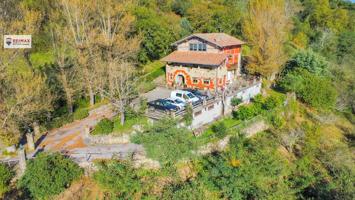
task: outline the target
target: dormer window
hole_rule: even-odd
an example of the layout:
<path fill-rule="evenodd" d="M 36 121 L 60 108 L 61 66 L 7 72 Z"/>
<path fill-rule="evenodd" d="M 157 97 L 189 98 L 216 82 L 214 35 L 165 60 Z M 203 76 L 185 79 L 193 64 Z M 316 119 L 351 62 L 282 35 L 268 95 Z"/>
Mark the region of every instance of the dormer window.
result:
<path fill-rule="evenodd" d="M 206 51 L 207 49 L 206 44 L 204 43 L 190 43 L 189 46 L 190 51 Z"/>

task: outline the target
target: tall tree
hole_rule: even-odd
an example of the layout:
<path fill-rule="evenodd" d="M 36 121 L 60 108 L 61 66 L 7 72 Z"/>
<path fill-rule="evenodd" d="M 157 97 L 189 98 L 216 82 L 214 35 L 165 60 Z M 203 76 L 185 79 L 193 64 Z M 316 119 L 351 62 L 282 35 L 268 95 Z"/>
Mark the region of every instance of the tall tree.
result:
<path fill-rule="evenodd" d="M 115 66 L 115 62 L 119 60 L 132 60 L 136 55 L 139 49 L 140 41 L 138 37 L 129 33 L 132 32 L 131 28 L 135 19 L 134 16 L 130 15 L 128 8 L 131 3 L 130 1 L 125 1 L 121 0 L 117 1 L 113 0 L 106 0 L 102 1 L 96 1 L 96 5 L 97 17 L 98 21 L 97 23 L 98 37 L 96 38 L 96 42 L 100 48 L 101 57 L 99 58 L 101 63 L 108 63 L 104 66 L 107 72 L 111 71 Z M 113 74 L 109 73 L 107 75 L 109 83 L 108 84 L 110 91 L 113 91 L 114 83 L 110 82 L 114 79 L 110 76 Z"/>
<path fill-rule="evenodd" d="M 79 70 L 77 65 L 73 65 L 71 61 L 73 60 L 72 56 L 73 51 L 68 44 L 69 42 L 65 36 L 64 38 L 65 32 L 62 27 L 55 26 L 52 30 L 52 39 L 53 51 L 55 59 L 58 79 L 63 89 L 65 96 L 68 113 L 73 113 L 74 97 L 77 92 L 77 90 L 81 88 L 81 84 L 79 83 L 78 74 Z"/>
<path fill-rule="evenodd" d="M 95 88 L 94 81 L 96 77 L 95 69 L 98 67 L 92 62 L 95 61 L 94 48 L 95 46 L 93 45 L 95 34 L 95 23 L 93 17 L 94 10 L 96 5 L 94 1 L 77 0 L 61 0 L 61 8 L 66 19 L 66 24 L 68 25 L 68 29 L 71 35 L 72 41 L 74 45 L 76 53 L 76 59 L 79 66 L 82 72 L 81 74 L 85 84 L 88 95 L 90 99 L 90 105 L 94 105 L 95 101 Z"/>
<path fill-rule="evenodd" d="M 136 89 L 136 82 L 137 80 L 135 67 L 130 63 L 123 61 L 116 61 L 113 65 L 113 67 L 109 68 L 108 74 L 109 73 L 111 74 L 109 82 L 113 85 L 112 90 L 108 90 L 104 88 L 101 88 L 102 92 L 106 98 L 110 99 L 110 100 L 120 114 L 120 118 L 122 126 L 125 122 L 125 113 L 126 109 L 129 105 L 133 99 L 137 97 Z"/>
<path fill-rule="evenodd" d="M 287 32 L 290 26 L 290 20 L 285 11 L 285 4 L 284 0 L 252 0 L 254 1 L 249 1 L 248 10 L 243 23 L 243 31 L 244 35 L 251 47 L 250 55 L 248 57 L 248 69 L 251 73 L 258 74 L 273 79 L 274 75 L 278 72 L 281 66 L 285 62 L 286 56 L 283 46 L 287 39 Z"/>
<path fill-rule="evenodd" d="M 45 77 L 39 72 L 31 67 L 28 57 L 30 50 L 16 49 L 1 49 L 0 52 L 0 112 L 0 135 L 2 139 L 6 140 L 11 144 L 16 143 L 22 129 L 37 124 L 36 122 L 44 112 L 50 111 L 52 107 L 52 96 L 48 88 Z M 25 2 L 20 2 L 12 8 L 18 12 L 2 12 L 0 15 L 0 35 L 11 34 L 35 34 L 39 29 L 40 23 L 42 20 L 42 12 L 29 8 Z"/>

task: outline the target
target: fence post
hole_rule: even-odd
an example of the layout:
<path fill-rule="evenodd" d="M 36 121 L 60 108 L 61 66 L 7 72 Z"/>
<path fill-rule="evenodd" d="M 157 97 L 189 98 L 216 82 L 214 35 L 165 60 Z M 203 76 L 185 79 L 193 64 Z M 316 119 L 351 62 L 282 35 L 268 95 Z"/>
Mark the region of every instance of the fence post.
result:
<path fill-rule="evenodd" d="M 18 153 L 19 159 L 19 167 L 20 171 L 19 172 L 21 177 L 23 175 L 26 169 L 26 156 L 25 149 L 21 146 L 19 149 Z"/>
<path fill-rule="evenodd" d="M 34 151 L 35 149 L 34 137 L 33 133 L 29 132 L 27 133 L 26 134 L 27 144 L 28 148 L 30 151 Z"/>
<path fill-rule="evenodd" d="M 87 135 L 87 138 L 90 134 L 90 128 L 87 124 L 84 129 L 84 133 L 86 137 Z"/>
<path fill-rule="evenodd" d="M 38 135 L 36 136 L 40 135 L 40 128 L 38 122 L 33 122 L 34 135 Z"/>

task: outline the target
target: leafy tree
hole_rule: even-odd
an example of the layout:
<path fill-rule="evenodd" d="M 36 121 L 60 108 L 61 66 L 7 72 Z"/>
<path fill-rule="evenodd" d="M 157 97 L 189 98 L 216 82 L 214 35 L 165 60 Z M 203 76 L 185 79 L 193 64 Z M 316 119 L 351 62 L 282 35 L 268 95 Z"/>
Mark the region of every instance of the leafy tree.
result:
<path fill-rule="evenodd" d="M 181 37 L 185 37 L 191 34 L 192 34 L 193 31 L 190 23 L 188 19 L 186 18 L 182 18 L 180 23 L 181 29 L 180 37 L 181 35 Z"/>
<path fill-rule="evenodd" d="M 142 35 L 141 49 L 138 54 L 138 58 L 139 62 L 144 63 L 148 63 L 146 62 L 159 59 L 164 56 L 171 51 L 170 47 L 171 43 L 175 42 L 179 37 L 180 29 L 178 21 L 179 19 L 174 16 L 160 16 L 149 8 L 140 7 L 136 7 L 134 14 L 137 19 L 134 26 L 138 34 Z"/>
<path fill-rule="evenodd" d="M 251 46 L 250 56 L 248 54 L 248 65 L 247 69 L 250 73 L 259 74 L 265 77 L 271 78 L 273 79 L 275 74 L 278 72 L 281 66 L 286 61 L 286 55 L 284 51 L 284 44 L 287 40 L 287 32 L 289 29 L 290 22 L 289 17 L 285 12 L 285 2 L 282 0 L 257 0 L 255 1 L 249 1 L 248 10 L 243 23 L 243 34 L 247 41 Z"/>
<path fill-rule="evenodd" d="M 336 54 L 339 63 L 341 63 L 351 54 L 355 51 L 355 44 L 354 46 L 355 40 L 355 32 L 351 32 L 347 31 L 348 32 L 342 32 L 338 38 L 338 41 Z"/>
<path fill-rule="evenodd" d="M 288 61 L 286 65 L 285 70 L 286 73 L 290 71 L 294 70 L 298 68 L 302 68 L 307 70 L 312 73 L 319 75 L 327 75 L 329 74 L 328 67 L 329 69 L 328 63 L 325 59 L 325 58 L 315 53 L 311 50 L 310 49 L 308 50 L 303 50 L 299 51 Z"/>
<path fill-rule="evenodd" d="M 294 91 L 299 98 L 306 103 L 316 108 L 323 109 L 328 109 L 332 108 L 335 104 L 337 93 L 330 80 L 324 77 L 319 76 L 311 73 L 304 69 L 300 69 L 289 73 L 282 79 L 280 83 L 281 87 L 288 91 Z"/>
<path fill-rule="evenodd" d="M 36 158 L 28 161 L 25 173 L 18 183 L 19 187 L 24 189 L 28 191 L 33 198 L 38 199 L 48 199 L 52 196 L 58 194 L 68 188 L 73 181 L 77 179 L 82 175 L 83 171 L 78 165 L 71 160 L 63 156 L 58 153 L 51 154 L 45 153 L 41 153 L 36 156 Z"/>
<path fill-rule="evenodd" d="M 287 177 L 288 171 L 288 167 L 280 156 L 276 150 L 276 145 L 270 140 L 266 139 L 265 134 L 253 140 L 247 139 L 241 137 L 237 138 L 231 138 L 229 151 L 220 155 L 216 154 L 206 157 L 202 162 L 202 168 L 200 172 L 200 177 L 202 182 L 210 191 L 214 191 L 218 193 L 220 198 L 224 199 L 274 199 L 283 198 L 292 199 L 294 198 L 287 184 L 285 177 Z"/>
<path fill-rule="evenodd" d="M 0 197 L 3 197 L 4 194 L 10 190 L 10 182 L 11 180 L 14 176 L 14 172 L 8 168 L 8 167 L 3 164 L 0 164 Z"/>
<path fill-rule="evenodd" d="M 172 5 L 172 11 L 173 11 L 177 14 L 181 16 L 185 16 L 188 8 L 192 5 L 191 4 L 190 0 L 174 0 L 173 4 Z"/>

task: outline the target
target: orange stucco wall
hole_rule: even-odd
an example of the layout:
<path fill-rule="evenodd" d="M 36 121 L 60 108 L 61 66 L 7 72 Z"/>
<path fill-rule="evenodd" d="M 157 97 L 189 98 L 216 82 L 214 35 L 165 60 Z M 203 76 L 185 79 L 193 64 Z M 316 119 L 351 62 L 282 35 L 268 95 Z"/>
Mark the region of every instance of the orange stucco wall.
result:
<path fill-rule="evenodd" d="M 231 54 L 231 57 L 228 58 L 227 63 L 227 68 L 235 64 L 238 64 L 239 55 L 241 52 L 241 46 L 234 46 L 232 47 L 228 47 L 223 49 L 223 52 L 229 54 Z"/>
<path fill-rule="evenodd" d="M 173 87 L 177 76 L 183 76 L 185 81 L 185 85 L 189 88 L 207 89 L 214 90 L 216 86 L 219 88 L 223 88 L 226 86 L 227 78 L 226 74 L 219 72 L 221 73 L 217 78 L 217 82 L 215 77 L 204 77 L 202 73 L 198 75 L 194 74 L 195 73 L 191 74 L 191 73 L 187 67 L 181 67 L 178 69 L 167 70 L 166 77 L 166 81 L 168 86 Z M 209 80 L 209 84 L 205 84 L 203 80 Z M 215 72 L 211 70 L 211 74 L 215 74 Z"/>

